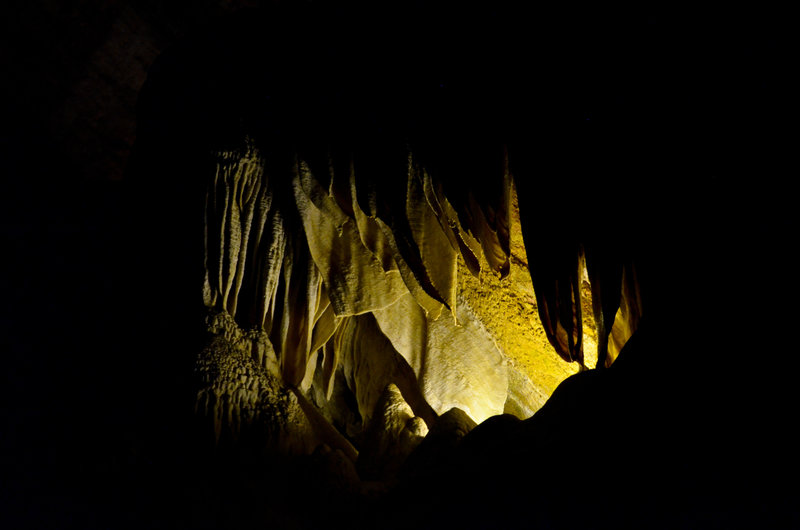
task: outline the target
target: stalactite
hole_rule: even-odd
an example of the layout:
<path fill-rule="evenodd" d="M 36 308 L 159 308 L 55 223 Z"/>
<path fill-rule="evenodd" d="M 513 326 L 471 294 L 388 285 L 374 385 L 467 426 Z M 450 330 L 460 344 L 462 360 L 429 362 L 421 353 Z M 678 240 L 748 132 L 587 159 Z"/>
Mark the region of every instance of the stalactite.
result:
<path fill-rule="evenodd" d="M 432 164 L 436 169 L 433 173 L 442 184 L 441 188 L 452 207 L 461 232 L 468 234 L 475 244 L 467 245 L 475 255 L 482 253 L 491 270 L 503 279 L 509 273 L 510 243 L 510 207 L 512 178 L 509 171 L 507 155 L 505 149 L 498 149 L 491 141 L 485 145 L 473 145 L 473 141 L 465 139 L 464 146 L 445 148 L 446 155 L 429 154 L 425 159 L 436 160 Z M 471 265 L 467 254 L 461 253 L 474 275 L 477 268 Z"/>
<path fill-rule="evenodd" d="M 497 212 L 490 208 L 484 211 L 471 193 L 468 200 L 468 207 L 470 222 L 477 240 L 481 242 L 482 249 L 491 269 L 501 277 L 505 277 L 509 271 L 509 254 L 507 236 L 501 241 L 501 236 L 495 228 L 497 224 L 497 218 L 508 214 L 502 210 Z"/>
<path fill-rule="evenodd" d="M 448 225 L 442 225 L 424 192 L 423 176 L 421 168 L 412 162 L 409 169 L 407 192 L 406 212 L 413 240 L 419 250 L 421 263 L 426 272 L 437 299 L 442 300 L 445 306 L 453 311 L 455 306 L 457 258 L 458 246 L 454 247 L 446 232 L 450 230 Z"/>
<path fill-rule="evenodd" d="M 622 270 L 622 278 L 621 301 L 615 317 L 613 326 L 609 335 L 608 346 L 608 359 L 607 364 L 611 364 L 638 327 L 643 313 L 641 290 L 638 277 L 636 265 L 632 263 L 626 263 Z"/>
<path fill-rule="evenodd" d="M 208 308 L 230 314 L 242 329 L 260 330 L 264 344 L 252 347 L 254 363 L 277 374 L 280 384 L 310 394 L 315 381 L 321 381 L 320 395 L 330 400 L 338 368 L 343 367 L 348 387 L 356 397 L 362 419 L 366 422 L 385 384 L 397 384 L 417 415 L 432 423 L 438 415 L 458 406 L 477 422 L 508 410 L 524 416 L 539 408 L 542 398 L 526 378 L 512 369 L 476 316 L 457 296 L 457 259 L 459 254 L 472 275 L 480 274 L 482 260 L 500 279 L 509 272 L 511 178 L 505 153 L 500 182 L 491 185 L 492 192 L 482 197 L 463 189 L 452 203 L 442 183 L 406 150 L 402 174 L 399 155 L 394 157 L 387 178 L 402 179 L 405 185 L 381 183 L 374 164 L 357 164 L 339 152 L 302 149 L 285 165 L 266 159 L 249 140 L 243 149 L 219 153 L 206 198 L 206 274 L 203 297 Z M 546 336 L 564 361 L 583 363 L 580 289 L 582 254 L 579 244 L 546 229 L 528 248 L 531 275 Z M 586 256 L 594 289 L 600 341 L 608 341 L 606 364 L 610 364 L 637 324 L 642 312 L 634 269 L 626 268 L 620 281 L 617 319 L 607 318 L 615 304 L 612 266 L 590 246 Z M 232 387 L 228 393 L 206 393 L 201 401 L 217 425 L 247 421 L 239 412 L 245 391 Z M 443 319 L 445 309 L 454 317 Z"/>
<path fill-rule="evenodd" d="M 243 282 L 252 225 L 259 201 L 263 178 L 264 166 L 263 161 L 252 146 L 247 146 L 243 152 L 218 152 L 216 170 L 208 188 L 206 202 L 206 284 L 204 289 L 206 305 L 223 309 L 236 316 L 239 294 Z"/>
<path fill-rule="evenodd" d="M 356 192 L 355 197 L 359 207 L 374 220 L 383 234 L 404 284 L 427 314 L 437 318 L 447 305 L 431 282 L 430 272 L 426 267 L 415 239 L 408 213 L 409 209 L 427 208 L 427 204 L 421 196 L 409 196 L 409 180 L 414 174 L 414 160 L 406 147 L 385 153 L 380 152 L 367 163 L 355 164 Z M 358 190 L 361 185 L 366 191 Z"/>
<path fill-rule="evenodd" d="M 462 227 L 457 213 L 450 202 L 444 194 L 441 183 L 435 182 L 428 171 L 422 167 L 421 171 L 425 196 L 430 206 L 438 218 L 441 226 L 452 247 L 460 253 L 470 273 L 478 278 L 481 268 L 480 261 L 481 249 L 480 242 L 473 237 Z"/>
<path fill-rule="evenodd" d="M 385 258 L 378 260 L 382 249 L 374 245 L 371 249 L 365 245 L 358 229 L 358 214 L 355 220 L 346 215 L 325 189 L 320 186 L 305 163 L 298 162 L 293 182 L 295 200 L 304 228 L 306 243 L 325 284 L 336 316 L 357 315 L 390 305 L 407 290 L 397 268 L 384 269 Z M 377 236 L 369 241 L 379 241 Z M 362 220 L 362 225 L 366 225 L 367 221 Z"/>
<path fill-rule="evenodd" d="M 579 265 L 581 257 L 578 246 L 562 242 L 557 242 L 551 246 L 541 245 L 537 250 L 529 250 L 529 266 L 536 296 L 540 317 L 549 341 L 560 355 L 568 362 L 577 362 L 583 364 L 580 288 L 581 275 Z"/>
<path fill-rule="evenodd" d="M 323 356 L 321 375 L 323 383 L 322 390 L 326 400 L 330 400 L 333 392 L 334 377 L 339 366 L 340 362 L 338 354 L 340 350 L 334 347 L 333 341 L 329 340 L 323 347 Z"/>
<path fill-rule="evenodd" d="M 396 271 L 398 275 L 400 274 L 398 266 L 395 260 L 388 240 L 374 216 L 369 215 L 362 210 L 357 199 L 356 181 L 354 169 L 351 163 L 349 168 L 350 172 L 348 176 L 350 208 L 357 225 L 359 235 L 364 246 L 369 249 L 381 265 L 385 272 L 392 271 Z"/>
<path fill-rule="evenodd" d="M 598 357 L 597 366 L 601 368 L 609 366 L 613 361 L 609 356 L 609 343 L 616 314 L 620 305 L 622 293 L 622 280 L 623 268 L 621 257 L 617 253 L 609 251 L 609 245 L 604 240 L 604 244 L 594 243 L 585 245 L 586 264 L 591 286 L 593 310 L 595 320 L 598 346 Z"/>

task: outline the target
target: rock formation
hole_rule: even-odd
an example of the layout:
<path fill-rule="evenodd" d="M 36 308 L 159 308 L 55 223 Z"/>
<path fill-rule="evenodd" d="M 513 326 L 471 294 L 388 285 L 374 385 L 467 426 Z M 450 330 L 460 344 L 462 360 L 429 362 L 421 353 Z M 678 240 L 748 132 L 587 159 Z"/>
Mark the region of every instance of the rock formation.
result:
<path fill-rule="evenodd" d="M 376 404 L 371 419 L 365 431 L 362 447 L 357 464 L 360 476 L 365 480 L 386 479 L 394 478 L 410 453 L 421 443 L 428 433 L 428 426 L 422 418 L 415 416 L 413 410 L 405 401 L 400 391 L 395 385 L 390 383 L 384 390 Z"/>
<path fill-rule="evenodd" d="M 458 287 L 459 261 L 474 276 L 480 276 L 482 263 L 502 279 L 510 269 L 511 177 L 506 171 L 497 202 L 467 200 L 458 212 L 444 194 L 441 184 L 408 153 L 398 152 L 382 170 L 405 182 L 405 194 L 389 193 L 371 183 L 382 181 L 365 170 L 361 178 L 357 161 L 319 152 L 266 154 L 248 138 L 239 150 L 216 153 L 207 188 L 205 211 L 205 262 L 204 301 L 208 310 L 225 316 L 260 339 L 252 357 L 263 371 L 270 367 L 278 388 L 292 388 L 310 398 L 321 390 L 327 404 L 334 390 L 336 372 L 341 366 L 348 389 L 355 397 L 363 427 L 368 429 L 373 409 L 386 384 L 400 385 L 416 413 L 432 424 L 438 415 L 456 407 L 466 412 L 476 423 L 508 410 L 527 418 L 546 400 L 524 373 L 514 369 L 467 301 L 475 295 Z M 536 295 L 540 314 L 543 318 L 545 335 L 565 359 L 583 362 L 581 311 L 582 254 L 574 253 L 574 276 L 563 281 L 533 274 L 544 295 Z M 610 338 L 611 361 L 635 327 L 640 311 L 635 279 L 629 271 L 619 283 L 621 306 L 616 327 L 602 328 L 597 336 Z M 225 400 L 230 410 L 245 405 L 237 397 L 252 383 L 221 396 L 207 388 L 219 383 L 205 374 L 200 399 L 208 410 L 211 396 Z M 215 411 L 215 421 L 240 422 L 237 411 L 224 415 Z M 323 388 L 310 390 L 316 380 Z M 225 349 L 212 344 L 215 353 Z M 319 418 L 338 415 L 330 411 Z"/>
<path fill-rule="evenodd" d="M 525 151 L 525 135 L 510 136 L 509 124 L 478 108 L 475 123 L 466 123 L 453 106 L 469 93 L 441 101 L 438 89 L 429 90 L 426 79 L 398 81 L 391 68 L 375 68 L 376 79 L 397 80 L 392 92 L 409 94 L 401 106 L 360 96 L 367 80 L 357 65 L 371 61 L 370 54 L 351 42 L 337 41 L 337 56 L 325 63 L 302 46 L 259 72 L 247 68 L 247 61 L 274 56 L 286 31 L 276 28 L 262 43 L 235 24 L 224 30 L 225 40 L 203 35 L 189 55 L 167 54 L 143 91 L 137 167 L 141 173 L 169 174 L 187 207 L 204 215 L 194 229 L 202 238 L 203 279 L 197 283 L 211 323 L 224 320 L 226 335 L 210 324 L 208 344 L 198 361 L 198 410 L 214 421 L 214 432 L 238 433 L 248 421 L 276 434 L 269 447 L 309 453 L 322 441 L 354 459 L 371 426 L 375 407 L 388 384 L 397 386 L 415 415 L 434 427 L 438 416 L 456 407 L 477 423 L 506 412 L 524 419 L 534 414 L 563 379 L 581 369 L 609 366 L 638 325 L 643 308 L 636 253 L 617 252 L 616 241 L 580 222 L 585 213 L 564 217 L 556 205 L 542 205 L 531 197 L 562 195 L 561 188 L 537 176 Z M 202 54 L 217 56 L 223 79 L 241 72 L 249 92 L 231 109 L 232 86 L 205 78 Z M 285 409 L 283 415 L 256 414 L 262 394 Z M 330 76 L 315 87 L 290 75 L 296 69 Z M 202 95 L 203 108 L 178 102 L 186 89 Z M 224 352 L 234 352 L 246 366 L 228 374 Z M 177 146 L 169 146 L 157 124 L 179 132 Z M 291 429 L 299 429 L 295 446 L 284 440 Z M 208 125 L 196 122 L 198 113 L 209 115 Z M 286 420 L 299 411 L 304 420 Z M 584 335 L 592 347 L 586 356 Z M 491 132 L 507 129 L 506 137 Z"/>

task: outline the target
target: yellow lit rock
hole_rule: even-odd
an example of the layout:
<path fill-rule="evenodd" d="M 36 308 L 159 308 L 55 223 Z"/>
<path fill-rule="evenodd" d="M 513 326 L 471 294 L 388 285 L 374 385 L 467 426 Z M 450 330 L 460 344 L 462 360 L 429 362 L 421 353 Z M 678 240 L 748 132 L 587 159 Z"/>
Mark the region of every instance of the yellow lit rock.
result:
<path fill-rule="evenodd" d="M 470 307 L 496 341 L 498 347 L 508 359 L 510 372 L 517 371 L 531 381 L 533 394 L 528 400 L 534 405 L 534 411 L 541 407 L 560 383 L 566 378 L 579 370 L 578 364 L 565 362 L 549 343 L 539 317 L 536 300 L 527 263 L 527 257 L 520 228 L 519 207 L 515 192 L 512 188 L 510 240 L 511 244 L 510 273 L 502 280 L 492 273 L 483 259 L 479 279 L 469 273 L 463 260 L 459 260 L 459 294 Z M 596 361 L 596 336 L 591 308 L 591 289 L 585 272 L 581 290 L 583 315 L 584 351 L 588 368 L 593 368 Z"/>
<path fill-rule="evenodd" d="M 382 218 L 374 206 L 387 197 L 372 196 L 365 205 L 358 203 L 354 168 L 323 176 L 297 155 L 291 163 L 290 187 L 279 193 L 259 151 L 249 143 L 242 151 L 218 154 L 217 169 L 207 191 L 205 302 L 213 314 L 229 315 L 223 332 L 209 328 L 213 341 L 200 360 L 206 379 L 198 399 L 199 408 L 214 420 L 217 434 L 225 423 L 236 433 L 240 424 L 260 422 L 275 431 L 275 445 L 285 444 L 290 430 L 283 413 L 256 418 L 251 412 L 274 402 L 302 418 L 297 453 L 311 450 L 318 439 L 353 456 L 357 452 L 337 432 L 361 438 L 386 387 L 395 388 L 415 416 L 434 426 L 439 416 L 456 407 L 477 423 L 504 412 L 525 419 L 539 410 L 562 381 L 582 368 L 556 354 L 541 323 L 521 231 L 518 200 L 512 183 L 505 179 L 501 205 L 486 205 L 487 216 L 475 200 L 457 207 L 471 210 L 465 216 L 444 197 L 441 185 L 409 155 L 406 168 L 408 181 L 401 223 L 389 212 Z M 641 310 L 634 269 L 623 277 L 623 304 L 610 336 L 610 361 L 636 327 Z M 238 350 L 222 346 L 235 334 L 253 333 L 265 344 L 242 354 L 244 361 L 257 363 L 252 370 L 268 382 L 260 385 L 273 393 L 254 392 L 248 379 L 229 378 L 224 370 Z M 597 346 L 588 273 L 582 262 L 580 292 L 585 367 L 595 367 Z"/>

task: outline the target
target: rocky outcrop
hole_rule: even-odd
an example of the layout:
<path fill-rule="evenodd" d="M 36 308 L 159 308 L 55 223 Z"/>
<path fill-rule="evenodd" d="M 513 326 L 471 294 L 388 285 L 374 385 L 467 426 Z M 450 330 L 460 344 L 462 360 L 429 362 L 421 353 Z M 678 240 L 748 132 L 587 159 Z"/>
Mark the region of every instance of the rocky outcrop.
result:
<path fill-rule="evenodd" d="M 276 357 L 269 341 L 262 331 L 243 332 L 227 313 L 216 313 L 208 317 L 208 342 L 198 357 L 195 367 L 199 387 L 196 400 L 196 411 L 212 430 L 217 443 L 232 444 L 244 438 L 248 445 L 261 446 L 263 451 L 294 454 L 308 454 L 321 442 L 296 398 L 282 382 Z"/>
<path fill-rule="evenodd" d="M 386 386 L 377 402 L 364 436 L 357 464 L 357 468 L 363 480 L 385 480 L 395 477 L 408 456 L 423 440 L 428 433 L 428 426 L 422 418 L 415 416 L 412 409 L 406 402 L 397 386 L 391 384 Z"/>
<path fill-rule="evenodd" d="M 425 438 L 408 457 L 401 471 L 400 476 L 405 479 L 429 476 L 444 467 L 453 458 L 462 439 L 478 425 L 462 410 L 457 408 L 453 408 L 440 416 L 437 421 L 431 428 Z"/>

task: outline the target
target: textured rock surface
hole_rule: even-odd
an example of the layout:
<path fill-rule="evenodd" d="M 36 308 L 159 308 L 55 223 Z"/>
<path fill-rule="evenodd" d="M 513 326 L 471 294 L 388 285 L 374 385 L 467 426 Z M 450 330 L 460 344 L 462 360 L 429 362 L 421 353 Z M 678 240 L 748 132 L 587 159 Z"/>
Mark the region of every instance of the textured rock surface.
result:
<path fill-rule="evenodd" d="M 513 187 L 510 203 L 510 252 L 509 275 L 500 277 L 483 267 L 477 277 L 467 273 L 467 265 L 459 260 L 459 295 L 485 327 L 509 362 L 509 409 L 504 411 L 528 417 L 543 404 L 562 380 L 580 369 L 577 364 L 568 363 L 558 354 L 550 343 L 539 316 L 537 303 L 528 267 L 528 259 L 522 237 L 516 191 Z M 581 287 L 581 301 L 584 311 L 583 330 L 587 365 L 593 368 L 596 355 L 596 336 L 591 308 L 591 286 L 584 280 Z"/>
<path fill-rule="evenodd" d="M 393 305 L 374 313 L 381 330 L 389 339 L 394 347 L 414 370 L 425 398 L 437 413 L 443 413 L 453 407 L 460 407 L 478 422 L 490 416 L 502 412 L 507 395 L 508 383 L 506 361 L 487 332 L 467 307 L 459 301 L 455 309 L 457 321 L 445 316 L 435 320 L 429 319 L 408 294 Z"/>
<path fill-rule="evenodd" d="M 360 418 L 366 428 L 381 396 L 388 385 L 392 384 L 398 387 L 415 413 L 429 421 L 435 421 L 436 414 L 424 397 L 414 371 L 404 358 L 399 354 L 378 326 L 372 314 L 349 318 L 343 323 L 333 339 L 333 348 L 340 352 L 339 356 L 346 385 L 354 396 Z"/>
<path fill-rule="evenodd" d="M 209 342 L 197 358 L 196 369 L 199 387 L 196 404 L 197 412 L 213 430 L 217 442 L 235 443 L 243 437 L 248 445 L 261 445 L 264 451 L 294 454 L 309 454 L 320 441 L 295 396 L 282 384 L 276 358 L 269 341 L 263 332 L 243 333 L 227 313 L 210 314 L 208 324 Z"/>

